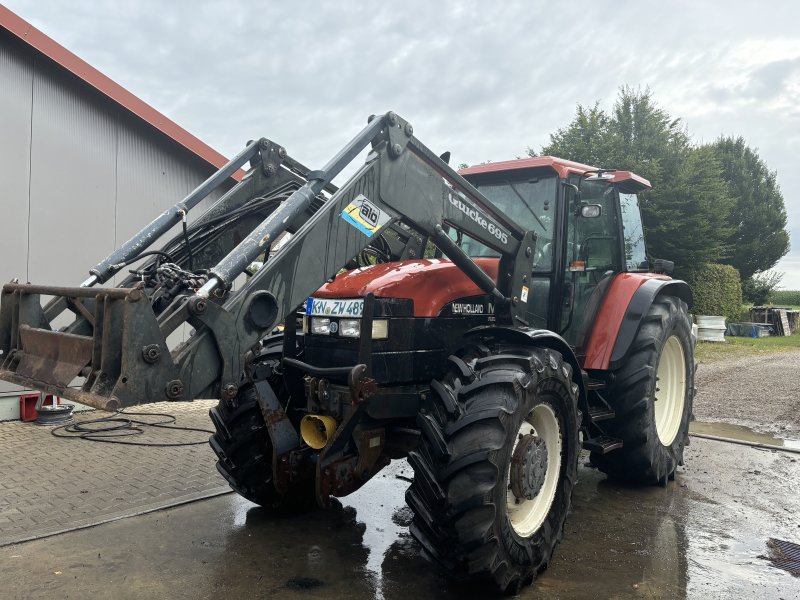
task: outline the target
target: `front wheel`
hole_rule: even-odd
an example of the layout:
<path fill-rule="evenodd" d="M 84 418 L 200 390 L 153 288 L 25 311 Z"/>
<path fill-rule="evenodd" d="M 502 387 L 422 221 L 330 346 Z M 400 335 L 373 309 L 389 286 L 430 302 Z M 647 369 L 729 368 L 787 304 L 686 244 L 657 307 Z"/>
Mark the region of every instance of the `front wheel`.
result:
<path fill-rule="evenodd" d="M 418 449 L 408 456 L 416 476 L 405 497 L 414 514 L 411 532 L 427 551 L 454 578 L 484 581 L 500 591 L 515 591 L 530 581 L 548 565 L 556 544 L 560 541 L 576 478 L 579 449 L 577 406 L 578 387 L 572 380 L 572 370 L 557 351 L 536 348 L 502 348 L 491 354 L 479 351 L 450 359 L 451 367 L 443 379 L 432 382 L 433 408 L 418 419 L 423 434 Z"/>
<path fill-rule="evenodd" d="M 278 512 L 299 512 L 316 508 L 313 472 L 293 482 L 287 491 L 279 494 L 273 482 L 272 460 L 273 448 L 259 404 L 255 386 L 256 381 L 267 380 L 284 408 L 289 404 L 290 395 L 280 369 L 282 350 L 282 339 L 278 338 L 268 343 L 250 369 L 250 375 L 244 380 L 236 397 L 232 400 L 220 400 L 217 406 L 210 410 L 210 416 L 216 430 L 209 442 L 218 459 L 216 465 L 219 472 L 236 492 L 248 500 L 270 510 Z"/>
<path fill-rule="evenodd" d="M 603 429 L 610 435 L 622 439 L 623 447 L 606 455 L 592 454 L 591 461 L 602 471 L 615 478 L 644 483 L 658 483 L 665 485 L 683 459 L 683 452 L 688 439 L 688 425 L 691 413 L 694 390 L 694 346 L 691 335 L 691 325 L 687 305 L 680 299 L 670 296 L 656 297 L 644 320 L 625 362 L 615 373 L 614 383 L 608 389 L 608 399 L 617 414 Z"/>

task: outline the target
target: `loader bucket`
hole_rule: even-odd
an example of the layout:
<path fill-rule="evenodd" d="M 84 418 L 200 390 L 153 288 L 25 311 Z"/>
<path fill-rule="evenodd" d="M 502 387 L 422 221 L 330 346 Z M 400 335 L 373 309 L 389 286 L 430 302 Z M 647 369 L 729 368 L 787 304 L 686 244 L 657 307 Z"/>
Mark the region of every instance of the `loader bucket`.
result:
<path fill-rule="evenodd" d="M 164 336 L 146 296 L 140 288 L 115 288 L 59 287 L 12 283 L 3 286 L 0 303 L 0 379 L 28 388 L 37 389 L 103 410 L 116 410 L 126 406 L 169 399 L 181 399 L 183 392 L 177 369 L 172 360 Z M 74 321 L 59 330 L 54 330 L 50 322 L 64 309 L 74 313 Z M 148 377 L 135 377 L 130 374 L 142 371 L 143 365 L 149 370 Z M 41 296 L 52 296 L 53 300 L 43 309 L 41 305 Z"/>

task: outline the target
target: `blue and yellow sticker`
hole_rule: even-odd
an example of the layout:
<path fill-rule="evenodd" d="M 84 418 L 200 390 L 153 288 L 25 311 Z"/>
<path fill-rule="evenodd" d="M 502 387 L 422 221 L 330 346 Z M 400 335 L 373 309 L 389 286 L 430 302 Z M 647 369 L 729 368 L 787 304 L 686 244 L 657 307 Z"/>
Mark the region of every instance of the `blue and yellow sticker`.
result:
<path fill-rule="evenodd" d="M 370 237 L 374 236 L 390 219 L 389 215 L 381 210 L 361 194 L 351 201 L 340 214 L 341 218 L 367 236 Z"/>

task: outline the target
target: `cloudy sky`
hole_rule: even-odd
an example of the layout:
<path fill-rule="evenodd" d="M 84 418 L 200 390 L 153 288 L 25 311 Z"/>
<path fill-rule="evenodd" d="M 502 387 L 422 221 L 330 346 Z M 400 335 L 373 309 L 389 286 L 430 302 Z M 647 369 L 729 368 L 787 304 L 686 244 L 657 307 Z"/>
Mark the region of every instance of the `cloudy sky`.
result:
<path fill-rule="evenodd" d="M 264 135 L 286 146 L 291 154 L 311 167 L 319 167 L 366 122 L 367 115 L 393 109 L 413 123 L 418 137 L 435 151 L 452 150 L 454 164 L 511 159 L 546 143 L 551 132 L 571 121 L 577 103 L 611 106 L 620 85 L 650 87 L 657 102 L 673 116 L 682 117 L 695 141 L 712 141 L 721 134 L 742 135 L 777 173 L 788 208 L 793 250 L 777 267 L 786 273 L 783 286 L 800 290 L 800 119 L 800 2 L 775 0 L 762 4 L 740 1 L 597 0 L 582 2 L 442 2 L 407 0 L 400 2 L 330 2 L 188 1 L 12 0 L 6 6 L 227 156 L 237 151 L 245 140 Z"/>

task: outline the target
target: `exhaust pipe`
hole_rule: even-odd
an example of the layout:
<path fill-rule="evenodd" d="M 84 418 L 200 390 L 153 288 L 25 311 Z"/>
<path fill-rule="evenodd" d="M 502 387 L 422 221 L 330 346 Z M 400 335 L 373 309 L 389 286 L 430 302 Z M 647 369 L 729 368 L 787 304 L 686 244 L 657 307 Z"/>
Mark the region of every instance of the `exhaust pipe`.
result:
<path fill-rule="evenodd" d="M 302 418 L 300 425 L 300 433 L 303 440 L 307 445 L 313 449 L 318 450 L 326 446 L 336 430 L 337 424 L 333 417 L 322 415 L 307 415 Z"/>

